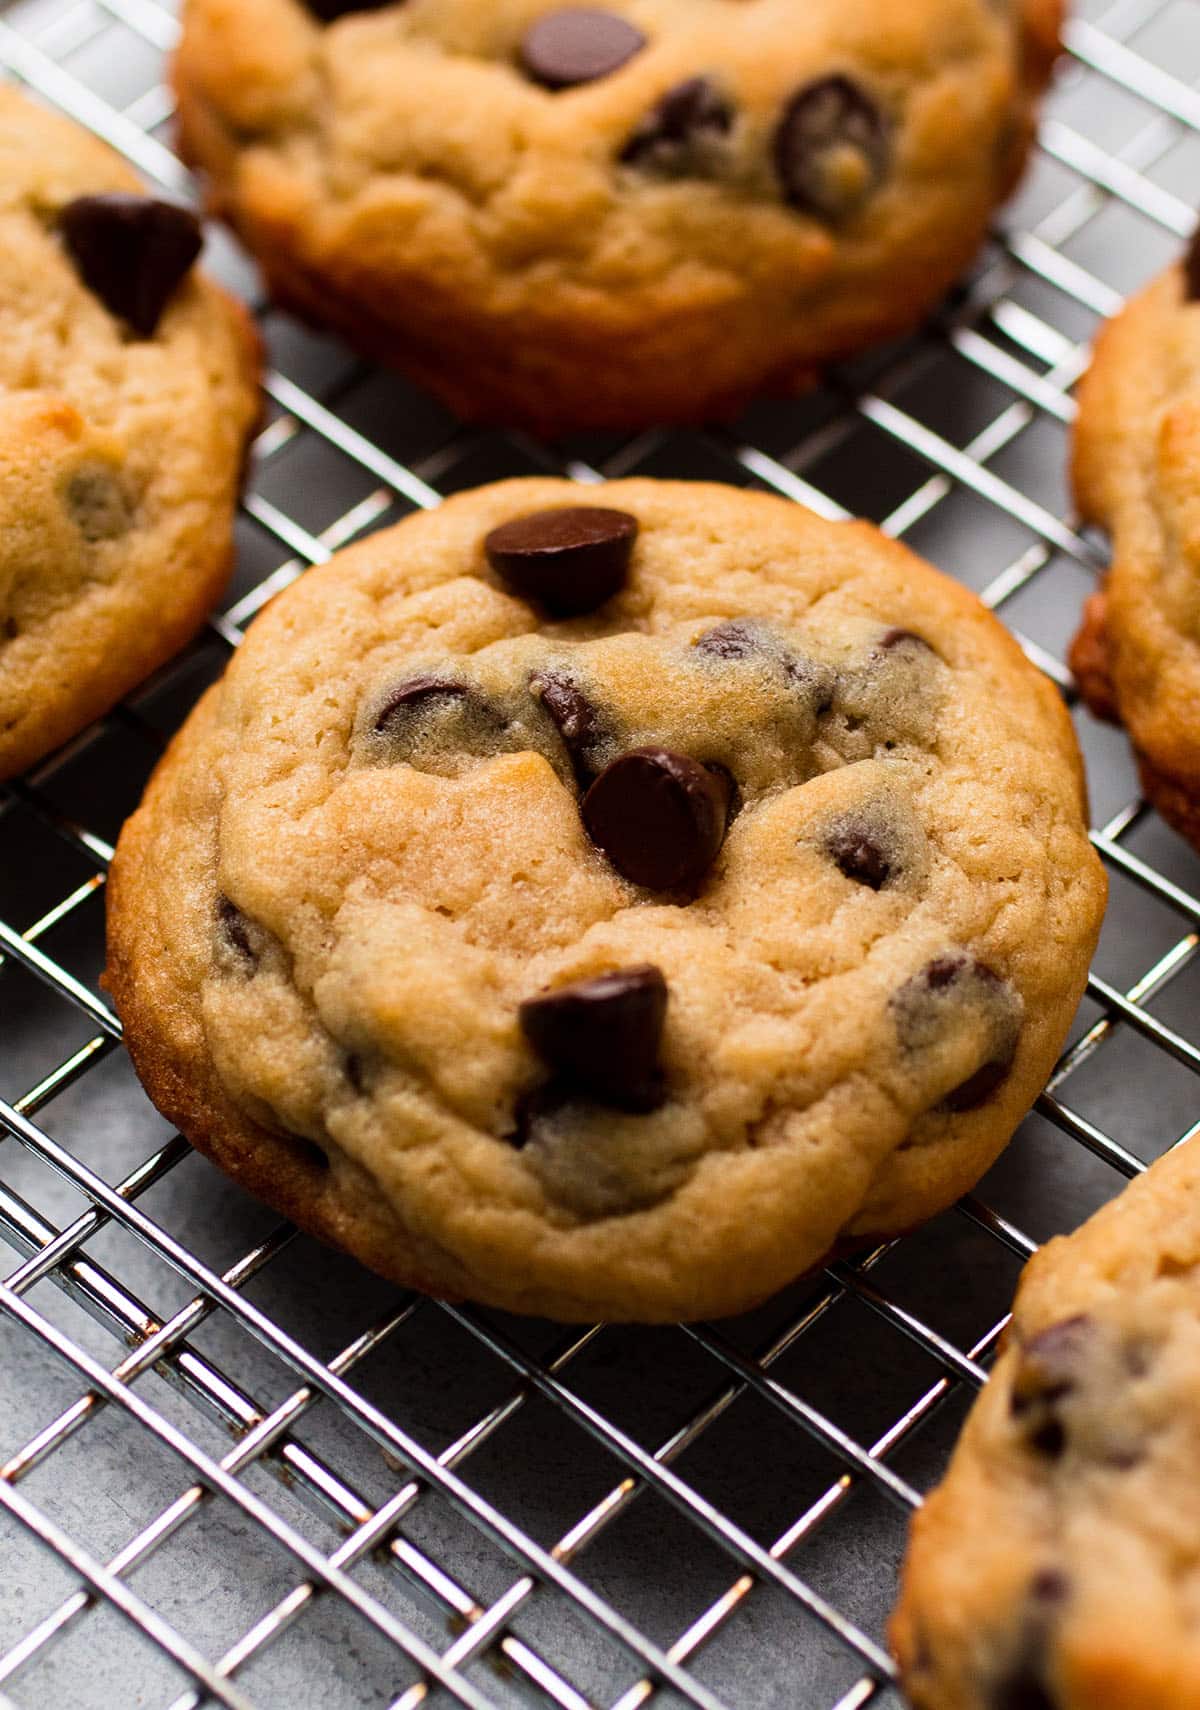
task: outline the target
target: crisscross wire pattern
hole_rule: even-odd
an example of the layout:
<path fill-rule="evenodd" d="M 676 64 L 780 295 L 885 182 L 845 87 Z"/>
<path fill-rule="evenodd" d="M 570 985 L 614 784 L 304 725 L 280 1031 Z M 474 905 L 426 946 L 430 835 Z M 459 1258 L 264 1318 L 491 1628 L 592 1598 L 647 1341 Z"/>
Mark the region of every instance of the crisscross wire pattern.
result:
<path fill-rule="evenodd" d="M 231 242 L 214 233 L 209 260 L 259 312 L 271 364 L 229 601 L 194 645 L 116 712 L 0 796 L 0 1706 L 298 1706 L 551 1705 L 566 1710 L 855 1710 L 898 1703 L 883 1635 L 908 1516 L 939 1471 L 1000 1334 L 1020 1263 L 1200 1124 L 1197 862 L 1140 803 L 1124 739 L 1075 711 L 1093 782 L 1094 839 L 1113 880 L 1113 910 L 1079 1023 L 1040 1104 L 979 1192 L 919 1234 L 828 1270 L 742 1321 L 665 1330 L 557 1328 L 405 1297 L 274 1222 L 168 1133 L 137 1088 L 102 988 L 104 875 L 116 833 L 167 738 L 270 595 L 346 542 L 461 487 L 513 473 L 698 475 L 769 488 L 833 516 L 863 513 L 975 587 L 1070 699 L 1064 649 L 1105 552 L 1072 518 L 1064 473 L 1073 395 L 1094 329 L 1191 231 L 1200 149 L 1200 31 L 1193 0 L 1089 0 L 1075 16 L 1033 172 L 971 278 L 922 333 L 843 370 L 807 399 L 757 407 L 733 427 L 541 447 L 515 436 L 465 430 L 429 401 L 271 309 Z M 0 69 L 122 150 L 151 183 L 186 196 L 193 186 L 170 149 L 171 97 L 162 77 L 177 21 L 158 0 L 19 0 L 0 13 Z"/>

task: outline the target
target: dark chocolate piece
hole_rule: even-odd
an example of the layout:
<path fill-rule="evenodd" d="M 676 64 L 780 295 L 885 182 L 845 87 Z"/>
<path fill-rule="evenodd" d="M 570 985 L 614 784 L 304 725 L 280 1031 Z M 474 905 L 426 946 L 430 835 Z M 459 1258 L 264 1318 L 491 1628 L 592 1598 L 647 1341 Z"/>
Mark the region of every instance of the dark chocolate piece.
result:
<path fill-rule="evenodd" d="M 785 108 L 774 138 L 774 160 L 786 201 L 796 209 L 835 225 L 858 210 L 885 174 L 890 152 L 887 124 L 876 102 L 857 82 L 844 75 L 834 75 L 810 83 L 794 95 Z"/>
<path fill-rule="evenodd" d="M 203 241 L 200 223 L 192 212 L 177 205 L 145 196 L 118 193 L 83 196 L 65 205 L 58 215 L 62 239 L 84 283 L 112 313 L 124 319 L 142 339 L 152 337 L 167 304 L 200 253 Z"/>
<path fill-rule="evenodd" d="M 493 569 L 513 592 L 544 607 L 552 616 L 564 618 L 591 613 L 625 586 L 638 529 L 637 519 L 623 511 L 594 506 L 545 508 L 495 528 L 485 539 L 485 551 Z"/>
<path fill-rule="evenodd" d="M 657 1107 L 663 1100 L 659 1050 L 669 991 L 659 968 L 642 964 L 569 985 L 522 1003 L 519 1013 L 521 1027 L 536 1052 L 557 1077 L 600 1102 L 643 1113 Z"/>
<path fill-rule="evenodd" d="M 546 13 L 529 27 L 520 43 L 519 60 L 528 77 L 548 89 L 558 91 L 594 82 L 615 72 L 646 45 L 646 36 L 626 19 L 597 8 L 578 7 Z"/>
<path fill-rule="evenodd" d="M 584 798 L 582 813 L 589 836 L 622 875 L 635 884 L 661 891 L 695 887 L 710 869 L 725 839 L 730 801 L 728 774 L 659 747 L 644 747 L 621 756 L 602 771 Z"/>
<path fill-rule="evenodd" d="M 711 144 L 729 134 L 733 124 L 733 108 L 709 78 L 695 76 L 668 89 L 634 131 L 619 156 L 623 163 L 667 175 L 681 175 L 702 167 Z"/>

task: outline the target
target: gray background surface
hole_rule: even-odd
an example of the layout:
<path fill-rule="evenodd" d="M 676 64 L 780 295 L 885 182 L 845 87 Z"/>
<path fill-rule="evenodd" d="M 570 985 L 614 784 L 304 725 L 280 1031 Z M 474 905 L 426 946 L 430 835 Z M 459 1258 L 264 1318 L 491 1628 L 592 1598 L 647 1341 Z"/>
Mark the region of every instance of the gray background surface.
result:
<path fill-rule="evenodd" d="M 0 1276 L 89 1210 L 89 1198 L 39 1155 L 38 1130 L 112 1185 L 168 1147 L 138 1206 L 218 1272 L 272 1240 L 244 1295 L 321 1360 L 381 1327 L 351 1373 L 356 1388 L 434 1455 L 476 1431 L 459 1466 L 471 1489 L 546 1548 L 594 1515 L 572 1568 L 612 1608 L 665 1649 L 687 1634 L 690 1675 L 726 1710 L 895 1709 L 895 1696 L 785 1585 L 740 1582 L 746 1549 L 793 1535 L 787 1566 L 870 1642 L 880 1643 L 902 1547 L 907 1507 L 871 1463 L 847 1485 L 830 1424 L 868 1451 L 915 1407 L 886 1464 L 918 1491 L 936 1479 L 973 1388 L 964 1353 L 988 1346 L 1029 1245 L 1071 1227 L 1198 1120 L 1197 858 L 1140 807 L 1125 739 L 1075 712 L 1091 771 L 1095 823 L 1113 883 L 1111 916 L 1065 1070 L 974 1200 L 868 1264 L 791 1290 L 751 1317 L 712 1330 L 605 1329 L 593 1335 L 407 1301 L 348 1261 L 295 1238 L 173 1139 L 138 1089 L 100 995 L 104 857 L 163 743 L 228 653 L 218 624 L 136 698 L 0 800 L 0 1094 L 38 1126 L 28 1145 L 0 1138 Z M 1063 475 L 1071 390 L 1099 315 L 1177 252 L 1200 181 L 1200 14 L 1193 0 L 1089 0 L 1079 9 L 1034 171 L 966 286 L 921 335 L 863 360 L 807 399 L 757 407 L 731 429 L 537 447 L 524 439 L 460 430 L 440 407 L 269 308 L 261 316 L 276 380 L 245 510 L 225 635 L 306 563 L 430 496 L 508 474 L 560 469 L 729 479 L 867 515 L 982 593 L 1065 687 L 1064 651 L 1103 550 L 1074 532 Z M 406 1484 L 404 1469 L 334 1403 L 320 1401 L 238 1476 L 276 1519 L 270 1532 L 225 1496 L 204 1499 L 125 1579 L 139 1601 L 210 1662 L 219 1659 L 305 1580 L 287 1539 L 330 1553 Z M 633 1706 L 644 1668 L 557 1588 L 521 1586 L 523 1568 L 437 1490 L 422 1485 L 393 1529 L 352 1568 L 358 1585 L 440 1652 L 502 1596 L 513 1602 L 464 1675 L 492 1705 Z M 0 1300 L 0 1484 L 96 1563 L 106 1563 L 190 1488 L 191 1472 L 121 1405 L 76 1407 L 89 1382 Z M 103 1597 L 72 1607 L 79 1576 L 12 1511 L 0 1504 L 0 1681 L 20 1710 L 172 1705 L 188 1688 L 188 1673 Z M 0 66 L 105 134 L 177 193 L 186 178 L 168 154 L 170 102 L 161 80 L 174 20 L 154 0 L 22 0 L 0 12 Z M 374 1623 L 329 1591 L 270 1617 L 235 1680 L 249 1704 L 299 1709 L 418 1704 L 417 1671 Z M 109 1370 L 197 1292 L 160 1253 L 93 1211 L 83 1242 L 21 1295 L 31 1308 Z M 231 1450 L 230 1421 L 251 1423 L 295 1394 L 297 1377 L 225 1309 L 205 1313 L 133 1387 L 165 1423 L 217 1458 Z M 256 276 L 224 234 L 211 234 L 209 263 L 261 308 Z M 682 1483 L 671 1494 L 634 1474 L 634 1444 L 668 1462 Z M 26 1447 L 58 1419 L 41 1459 Z M 727 1599 L 704 1639 L 694 1626 Z"/>

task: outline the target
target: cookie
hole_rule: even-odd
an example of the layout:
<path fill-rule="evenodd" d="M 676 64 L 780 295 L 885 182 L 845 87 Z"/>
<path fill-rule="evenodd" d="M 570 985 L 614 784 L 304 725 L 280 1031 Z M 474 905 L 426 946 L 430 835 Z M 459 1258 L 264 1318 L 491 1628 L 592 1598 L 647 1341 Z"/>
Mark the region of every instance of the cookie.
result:
<path fill-rule="evenodd" d="M 821 366 L 913 325 L 964 269 L 1021 169 L 1057 42 L 1062 0 L 810 0 L 798 20 L 795 0 L 611 0 L 603 8 L 536 0 L 411 0 L 356 5 L 327 0 L 187 0 L 175 73 L 183 155 L 208 175 L 213 207 L 237 226 L 280 301 L 417 379 L 467 419 L 522 425 L 544 433 L 584 427 L 620 428 L 729 415 L 758 390 L 790 392 L 810 383 Z"/>
<path fill-rule="evenodd" d="M 865 525 L 832 525 L 783 500 L 720 487 L 638 480 L 593 487 L 530 479 L 469 492 L 346 550 L 278 596 L 176 740 L 121 839 L 110 880 L 109 982 L 138 1072 L 164 1114 L 256 1194 L 402 1284 L 564 1319 L 675 1319 L 734 1312 L 766 1297 L 841 1245 L 908 1228 L 950 1203 L 989 1166 L 1046 1080 L 1083 988 L 1106 888 L 1084 828 L 1084 790 L 1071 725 L 1059 697 L 977 600 Z"/>
<path fill-rule="evenodd" d="M 1022 1277 L 1002 1354 L 970 1416 L 946 1478 L 916 1516 L 892 1635 L 910 1700 L 917 1710 L 1181 1710 L 1200 1702 L 1200 1648 L 1195 1619 L 1200 1529 L 1200 1147 L 1190 1143 L 1167 1155 L 1071 1237 L 1054 1241 L 1031 1261 Z"/>
<path fill-rule="evenodd" d="M 1070 656 L 1082 693 L 1096 714 L 1125 725 L 1137 753 L 1144 792 L 1167 820 L 1200 850 L 1200 235 L 1184 258 L 1133 300 L 1103 331 L 1081 390 L 1074 450 L 1075 486 L 1082 514 L 1111 533 L 1114 558 L 1102 592 L 1090 598 Z"/>
<path fill-rule="evenodd" d="M 0 88 L 0 713 L 0 778 L 22 770 L 75 734 L 177 651 L 211 609 L 230 567 L 233 511 L 247 436 L 256 418 L 257 339 L 245 312 L 195 268 L 202 233 L 193 213 L 147 195 L 123 163 L 93 137 L 7 88 Z"/>

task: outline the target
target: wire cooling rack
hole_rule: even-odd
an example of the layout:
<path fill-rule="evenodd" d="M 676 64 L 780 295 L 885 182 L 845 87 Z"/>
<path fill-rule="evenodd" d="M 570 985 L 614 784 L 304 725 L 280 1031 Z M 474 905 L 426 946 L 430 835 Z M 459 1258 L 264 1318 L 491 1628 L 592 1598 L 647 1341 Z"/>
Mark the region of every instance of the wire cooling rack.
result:
<path fill-rule="evenodd" d="M 0 1708 L 152 1706 L 559 1706 L 563 1710 L 850 1710 L 898 1704 L 882 1637 L 909 1514 L 938 1472 L 1000 1332 L 1018 1268 L 1040 1239 L 1075 1224 L 1148 1161 L 1200 1125 L 1197 860 L 1139 803 L 1125 740 L 1076 711 L 1114 904 L 1071 1046 L 1034 1113 L 979 1192 L 917 1235 L 830 1270 L 739 1322 L 672 1329 L 561 1328 L 405 1297 L 272 1220 L 167 1131 L 138 1090 L 97 978 L 103 962 L 102 888 L 113 841 L 164 741 L 269 596 L 345 542 L 455 488 L 518 472 L 703 476 L 774 489 L 831 516 L 860 511 L 978 589 L 1070 698 L 1063 650 L 1104 553 L 1071 519 L 1063 474 L 1072 395 L 1096 321 L 1173 253 L 1191 228 L 1200 157 L 1200 22 L 1194 0 L 1124 0 L 1081 8 L 1031 178 L 969 282 L 921 335 L 858 363 L 800 402 L 754 408 L 734 430 L 580 441 L 549 451 L 519 437 L 462 430 L 433 403 L 267 308 L 244 258 L 214 233 L 209 262 L 256 303 L 273 363 L 229 604 L 199 641 L 124 706 L 0 797 L 0 1314 Z M 119 147 L 151 181 L 187 194 L 188 176 L 169 150 L 171 103 L 161 75 L 177 24 L 157 0 L 23 0 L 0 13 L 0 68 Z"/>

